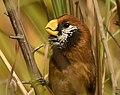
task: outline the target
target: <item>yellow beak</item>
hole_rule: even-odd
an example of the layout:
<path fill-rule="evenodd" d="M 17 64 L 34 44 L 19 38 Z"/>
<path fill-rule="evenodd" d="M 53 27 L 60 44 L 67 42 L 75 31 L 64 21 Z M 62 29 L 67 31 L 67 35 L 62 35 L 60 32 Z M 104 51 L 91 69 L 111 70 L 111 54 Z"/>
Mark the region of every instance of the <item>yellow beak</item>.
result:
<path fill-rule="evenodd" d="M 58 32 L 57 30 L 56 32 L 57 26 L 58 28 L 58 23 L 57 19 L 53 19 L 55 20 L 52 20 L 47 24 L 45 28 L 47 32 L 51 35 L 57 36 Z"/>

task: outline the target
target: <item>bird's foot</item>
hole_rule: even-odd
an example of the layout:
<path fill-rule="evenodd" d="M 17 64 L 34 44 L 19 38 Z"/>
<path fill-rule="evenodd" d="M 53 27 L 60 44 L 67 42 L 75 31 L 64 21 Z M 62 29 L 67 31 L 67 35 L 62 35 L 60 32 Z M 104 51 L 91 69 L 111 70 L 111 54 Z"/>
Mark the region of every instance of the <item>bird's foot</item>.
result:
<path fill-rule="evenodd" d="M 48 85 L 48 81 L 42 78 L 39 78 L 38 80 L 42 86 Z"/>
<path fill-rule="evenodd" d="M 25 81 L 21 83 L 26 84 L 31 84 L 31 88 L 32 87 L 36 85 L 48 86 L 48 81 L 44 79 L 41 77 L 42 78 L 35 79 L 28 82 L 25 82 Z"/>

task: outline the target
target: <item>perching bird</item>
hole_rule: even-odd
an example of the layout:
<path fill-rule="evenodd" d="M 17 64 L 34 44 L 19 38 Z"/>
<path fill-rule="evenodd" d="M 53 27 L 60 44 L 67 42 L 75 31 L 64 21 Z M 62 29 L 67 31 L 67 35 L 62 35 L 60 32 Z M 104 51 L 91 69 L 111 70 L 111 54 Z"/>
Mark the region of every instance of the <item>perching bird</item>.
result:
<path fill-rule="evenodd" d="M 50 34 L 49 39 L 53 46 L 52 45 L 53 52 L 52 56 L 50 60 L 49 67 L 49 79 L 50 87 L 54 94 L 55 95 L 94 95 L 95 91 L 96 80 L 95 71 L 95 63 L 91 47 L 91 36 L 90 32 L 88 28 L 84 23 L 79 21 L 79 19 L 67 14 L 64 15 L 56 19 L 52 20 L 47 24 L 46 29 L 46 31 Z"/>

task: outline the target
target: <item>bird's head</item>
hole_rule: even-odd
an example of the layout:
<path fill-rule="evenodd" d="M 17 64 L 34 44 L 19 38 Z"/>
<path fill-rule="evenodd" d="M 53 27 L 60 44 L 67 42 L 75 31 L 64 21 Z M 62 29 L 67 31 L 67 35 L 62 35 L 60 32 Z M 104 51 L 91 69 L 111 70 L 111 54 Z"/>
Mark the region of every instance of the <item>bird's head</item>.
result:
<path fill-rule="evenodd" d="M 81 44 L 85 44 L 84 43 L 87 38 L 85 38 L 88 34 L 84 32 L 89 32 L 89 31 L 85 24 L 81 23 L 78 19 L 70 15 L 66 14 L 56 19 L 52 20 L 47 24 L 45 28 L 46 28 L 46 31 L 50 34 L 49 39 L 51 43 L 55 46 L 56 46 L 61 49 L 69 49 L 73 47 L 75 47 L 75 46 L 81 39 Z"/>

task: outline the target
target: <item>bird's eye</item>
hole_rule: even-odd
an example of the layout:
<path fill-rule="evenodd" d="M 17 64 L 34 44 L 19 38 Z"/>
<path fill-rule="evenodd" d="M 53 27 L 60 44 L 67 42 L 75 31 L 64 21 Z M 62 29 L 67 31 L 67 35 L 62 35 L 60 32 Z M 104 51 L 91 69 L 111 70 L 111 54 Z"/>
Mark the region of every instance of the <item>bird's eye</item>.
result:
<path fill-rule="evenodd" d="M 71 24 L 67 22 L 63 24 L 64 29 L 65 28 L 68 28 L 70 25 Z"/>

